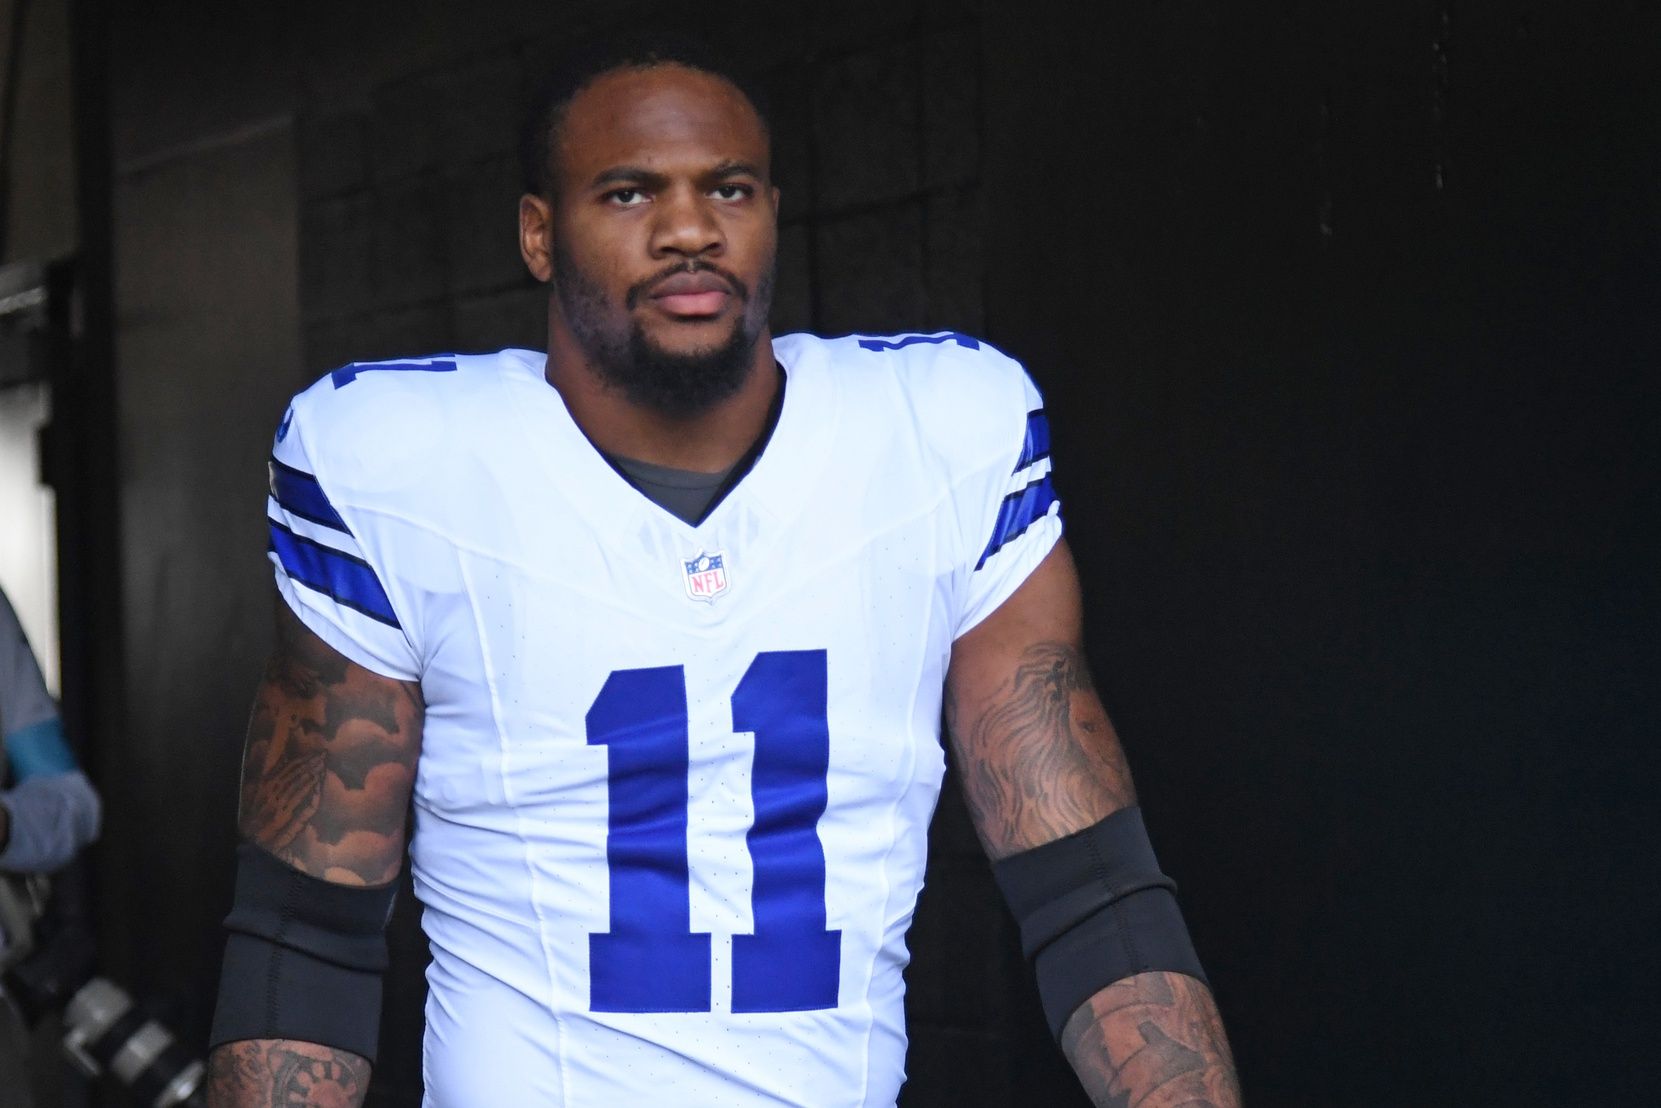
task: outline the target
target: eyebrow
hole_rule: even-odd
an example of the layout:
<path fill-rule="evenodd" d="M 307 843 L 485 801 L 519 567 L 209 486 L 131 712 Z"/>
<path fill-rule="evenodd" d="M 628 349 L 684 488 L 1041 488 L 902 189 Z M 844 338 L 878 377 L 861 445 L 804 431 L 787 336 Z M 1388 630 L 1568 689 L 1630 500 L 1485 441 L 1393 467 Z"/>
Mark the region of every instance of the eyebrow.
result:
<path fill-rule="evenodd" d="M 601 172 L 590 183 L 591 189 L 607 185 L 629 182 L 636 182 L 649 185 L 662 183 L 665 179 L 662 175 L 641 167 L 624 165 L 610 168 Z"/>
<path fill-rule="evenodd" d="M 590 183 L 590 188 L 602 188 L 609 185 L 636 183 L 650 187 L 663 184 L 667 179 L 664 175 L 638 166 L 622 165 L 609 168 L 596 175 Z M 711 172 L 711 176 L 718 179 L 726 179 L 739 176 L 763 177 L 760 171 L 754 164 L 733 160 L 720 162 Z"/>
<path fill-rule="evenodd" d="M 760 179 L 763 175 L 759 168 L 749 163 L 729 160 L 721 163 L 714 169 L 713 176 L 722 178 L 737 176 L 751 176 Z"/>

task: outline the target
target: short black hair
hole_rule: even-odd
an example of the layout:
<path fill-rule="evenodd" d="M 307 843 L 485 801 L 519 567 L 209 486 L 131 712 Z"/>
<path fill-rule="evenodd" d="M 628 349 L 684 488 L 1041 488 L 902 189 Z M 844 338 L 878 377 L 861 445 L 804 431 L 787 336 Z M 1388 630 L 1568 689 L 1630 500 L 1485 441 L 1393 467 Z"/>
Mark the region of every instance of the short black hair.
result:
<path fill-rule="evenodd" d="M 718 49 L 692 35 L 676 30 L 608 36 L 585 41 L 568 50 L 556 60 L 530 100 L 521 131 L 519 153 L 525 191 L 548 198 L 554 194 L 552 159 L 558 130 L 570 101 L 599 77 L 619 69 L 638 69 L 675 64 L 721 78 L 737 88 L 755 110 L 767 135 L 772 135 L 766 95 L 757 78 Z"/>

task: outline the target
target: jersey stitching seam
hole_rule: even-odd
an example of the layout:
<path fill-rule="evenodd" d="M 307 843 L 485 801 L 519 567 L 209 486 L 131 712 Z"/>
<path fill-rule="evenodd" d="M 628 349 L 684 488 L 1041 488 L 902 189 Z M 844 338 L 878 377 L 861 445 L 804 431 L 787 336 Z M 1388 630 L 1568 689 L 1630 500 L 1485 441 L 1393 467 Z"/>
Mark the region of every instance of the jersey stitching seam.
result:
<path fill-rule="evenodd" d="M 487 635 L 479 622 L 481 611 L 479 605 L 472 602 L 475 590 L 472 576 L 463 563 L 459 568 L 467 594 L 483 661 L 499 755 L 497 772 L 505 801 L 514 818 L 515 833 L 520 842 L 523 861 L 530 885 L 530 903 L 536 919 L 546 984 L 546 991 L 543 1000 L 554 1023 L 556 1040 L 555 1053 L 559 1060 L 562 1101 L 569 1103 L 569 1091 L 566 1084 L 570 1072 L 564 1054 L 565 1030 L 557 995 L 555 961 L 549 948 L 550 936 L 548 922 L 543 912 L 539 877 L 532 862 L 531 841 L 524 828 L 524 811 L 512 796 L 511 774 L 507 768 L 509 747 L 503 722 L 501 700 Z"/>

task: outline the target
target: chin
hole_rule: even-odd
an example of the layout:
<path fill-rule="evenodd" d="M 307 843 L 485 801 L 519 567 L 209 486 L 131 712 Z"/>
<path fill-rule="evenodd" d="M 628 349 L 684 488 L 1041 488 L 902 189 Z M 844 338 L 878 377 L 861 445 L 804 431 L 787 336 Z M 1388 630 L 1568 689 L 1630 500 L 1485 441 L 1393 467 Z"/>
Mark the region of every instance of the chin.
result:
<path fill-rule="evenodd" d="M 678 358 L 698 358 L 711 356 L 735 343 L 742 329 L 740 320 L 715 317 L 707 319 L 678 321 L 667 326 L 643 331 L 642 336 L 647 344 L 660 355 Z"/>

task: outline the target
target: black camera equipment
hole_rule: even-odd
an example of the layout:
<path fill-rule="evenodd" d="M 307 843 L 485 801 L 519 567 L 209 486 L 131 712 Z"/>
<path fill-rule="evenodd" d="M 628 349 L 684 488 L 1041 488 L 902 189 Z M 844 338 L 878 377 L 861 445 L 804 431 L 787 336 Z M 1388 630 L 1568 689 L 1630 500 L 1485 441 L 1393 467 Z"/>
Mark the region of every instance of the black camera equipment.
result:
<path fill-rule="evenodd" d="M 94 973 L 95 951 L 91 930 L 74 915 L 50 912 L 44 881 L 0 875 L 0 925 L 6 936 L 0 954 L 0 1003 L 13 1003 L 25 1023 L 33 1027 L 46 1013 L 62 1010 L 64 1028 L 63 1050 L 67 1060 L 90 1079 L 109 1074 L 138 1104 L 156 1108 L 203 1105 L 205 1066 L 154 1014 L 153 1006 L 136 1003 L 122 987 Z"/>

